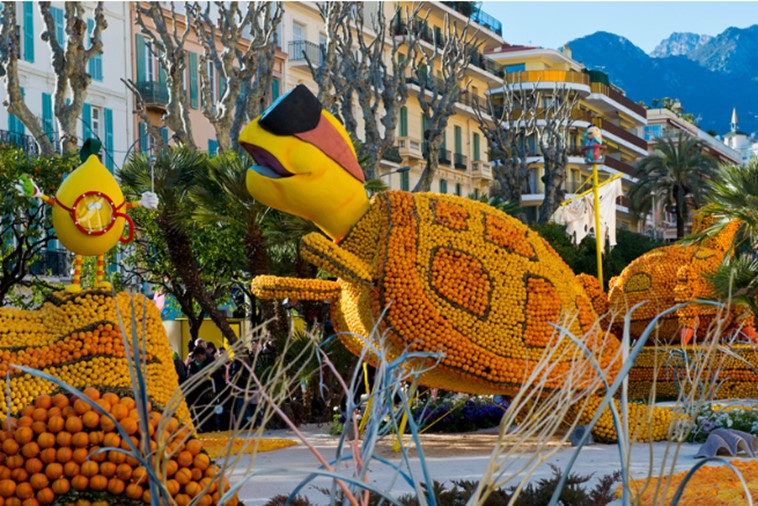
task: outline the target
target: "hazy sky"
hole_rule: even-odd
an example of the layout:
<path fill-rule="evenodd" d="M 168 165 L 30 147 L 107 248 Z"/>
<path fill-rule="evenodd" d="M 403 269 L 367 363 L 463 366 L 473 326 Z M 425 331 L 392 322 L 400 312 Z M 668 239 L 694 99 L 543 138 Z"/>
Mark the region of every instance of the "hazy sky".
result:
<path fill-rule="evenodd" d="M 690 32 L 715 36 L 730 26 L 744 28 L 758 23 L 758 2 L 701 2 L 693 1 L 671 2 L 656 2 L 646 1 L 632 2 L 518 1 L 486 1 L 481 4 L 483 10 L 503 23 L 503 38 L 509 43 L 539 46 L 549 48 L 558 48 L 568 41 L 599 31 L 605 31 L 624 36 L 646 52 L 652 51 L 659 42 L 674 32 Z"/>

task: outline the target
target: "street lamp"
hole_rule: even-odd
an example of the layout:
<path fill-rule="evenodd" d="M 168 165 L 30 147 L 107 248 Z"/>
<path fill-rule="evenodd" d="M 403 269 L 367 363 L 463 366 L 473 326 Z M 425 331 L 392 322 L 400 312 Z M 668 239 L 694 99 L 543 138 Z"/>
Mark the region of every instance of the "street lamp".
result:
<path fill-rule="evenodd" d="M 411 168 L 411 167 L 407 165 L 398 168 L 392 171 L 386 173 L 379 176 L 380 178 L 382 177 L 389 176 L 396 173 L 404 173 L 408 172 Z"/>

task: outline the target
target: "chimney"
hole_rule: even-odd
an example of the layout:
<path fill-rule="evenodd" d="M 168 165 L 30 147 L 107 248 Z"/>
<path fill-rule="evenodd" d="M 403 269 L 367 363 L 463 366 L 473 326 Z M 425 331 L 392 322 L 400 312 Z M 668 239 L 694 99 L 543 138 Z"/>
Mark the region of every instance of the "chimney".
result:
<path fill-rule="evenodd" d="M 563 47 L 562 45 L 561 52 L 568 58 L 572 58 L 572 52 L 569 46 L 568 45 L 564 45 Z"/>

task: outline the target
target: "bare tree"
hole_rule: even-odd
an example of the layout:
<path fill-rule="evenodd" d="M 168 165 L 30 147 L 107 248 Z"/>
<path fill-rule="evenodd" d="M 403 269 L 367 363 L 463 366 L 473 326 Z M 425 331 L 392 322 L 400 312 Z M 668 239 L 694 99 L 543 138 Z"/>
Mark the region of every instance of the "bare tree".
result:
<path fill-rule="evenodd" d="M 223 150 L 236 147 L 239 134 L 245 123 L 260 113 L 263 105 L 268 102 L 272 84 L 276 45 L 276 33 L 282 19 L 283 10 L 280 2 L 246 2 L 246 11 L 241 10 L 238 2 L 220 2 L 195 2 L 189 10 L 193 26 L 204 49 L 199 68 L 204 115 L 214 127 L 219 148 Z M 217 103 L 211 95 L 212 86 L 208 65 L 212 66 L 216 74 L 223 78 L 224 90 Z"/>
<path fill-rule="evenodd" d="M 40 36 L 42 40 L 48 43 L 52 53 L 52 67 L 56 77 L 53 110 L 61 136 L 61 141 L 64 152 L 76 151 L 78 147 L 77 126 L 91 78 L 87 70 L 90 59 L 102 53 L 102 31 L 107 28 L 107 22 L 103 13 L 103 2 L 98 2 L 94 11 L 94 27 L 88 44 L 84 44 L 88 29 L 84 6 L 79 2 L 68 2 L 64 3 L 65 15 L 65 40 L 59 40 L 56 34 L 54 19 L 50 11 L 50 2 L 39 2 L 39 8 L 44 21 L 44 28 Z M 0 72 L 8 96 L 4 103 L 9 113 L 17 117 L 29 130 L 39 145 L 41 154 L 46 157 L 55 153 L 55 147 L 40 121 L 25 103 L 20 84 L 18 70 L 19 49 L 16 16 L 16 2 L 3 2 L 0 31 Z"/>
<path fill-rule="evenodd" d="M 449 117 L 455 114 L 455 105 L 472 81 L 464 78 L 472 56 L 480 44 L 476 37 L 476 33 L 470 34 L 468 21 L 459 32 L 455 22 L 445 15 L 442 32 L 445 40 L 438 40 L 435 33 L 431 49 L 418 44 L 418 56 L 412 60 L 412 73 L 419 86 L 418 97 L 424 123 L 424 139 L 426 163 L 420 178 L 413 191 L 429 191 L 438 167 L 442 140 Z M 413 23 L 412 28 L 417 34 L 428 29 L 427 21 L 428 13 L 421 22 Z M 433 74 L 439 67 L 439 75 Z"/>
<path fill-rule="evenodd" d="M 352 75 L 348 77 L 344 72 L 344 59 L 352 57 L 353 44 L 350 17 L 351 10 L 362 9 L 362 5 L 357 2 L 320 2 L 318 6 L 320 14 L 323 20 L 326 38 L 326 44 L 320 47 L 318 61 L 313 62 L 305 47 L 295 49 L 303 52 L 314 80 L 318 86 L 318 93 L 317 97 L 325 109 L 333 113 L 338 113 L 342 103 L 352 103 L 353 90 L 350 79 L 368 79 L 367 75 Z M 357 126 L 350 107 L 342 117 L 348 132 L 354 133 Z"/>
<path fill-rule="evenodd" d="M 186 17 L 177 14 L 175 2 L 170 2 L 170 14 L 167 16 L 161 2 L 150 2 L 135 4 L 135 20 L 141 31 L 151 42 L 151 48 L 155 53 L 161 69 L 165 72 L 168 97 L 166 112 L 162 119 L 164 125 L 173 131 L 174 137 L 179 143 L 195 147 L 189 113 L 190 112 L 189 95 L 184 85 L 184 74 L 187 67 L 187 57 L 184 46 L 192 28 Z M 129 81 L 129 87 L 138 97 L 138 106 L 144 102 L 135 83 Z M 150 125 L 143 107 L 141 107 L 143 120 L 146 124 Z M 145 19 L 151 20 L 154 29 L 146 24 Z M 151 133 L 156 139 L 161 137 Z"/>
<path fill-rule="evenodd" d="M 489 147 L 489 158 L 493 165 L 495 180 L 499 183 L 494 194 L 506 200 L 517 202 L 520 206 L 523 187 L 529 176 L 527 139 L 537 131 L 538 106 L 541 101 L 541 93 L 534 87 L 526 87 L 522 85 L 515 85 L 504 80 L 501 91 L 495 92 L 490 88 L 484 107 L 478 101 L 474 102 L 474 110 L 480 130 L 486 139 Z"/>
<path fill-rule="evenodd" d="M 576 94 L 568 90 L 563 86 L 556 86 L 551 97 L 547 97 L 543 100 L 544 116 L 537 129 L 538 142 L 543 160 L 544 172 L 541 179 L 544 184 L 544 198 L 539 210 L 539 223 L 547 223 L 552 215 L 564 199 L 565 193 L 564 184 L 568 159 L 568 141 L 573 122 L 573 112 L 577 105 L 579 98 Z"/>

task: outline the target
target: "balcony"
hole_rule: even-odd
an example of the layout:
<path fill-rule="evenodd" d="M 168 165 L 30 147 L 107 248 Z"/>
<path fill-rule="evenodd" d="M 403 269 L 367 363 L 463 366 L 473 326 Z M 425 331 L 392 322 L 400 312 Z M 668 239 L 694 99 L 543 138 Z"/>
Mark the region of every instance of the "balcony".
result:
<path fill-rule="evenodd" d="M 621 93 L 617 91 L 608 85 L 600 82 L 591 82 L 591 92 L 604 95 L 615 102 L 625 107 L 641 117 L 646 118 L 646 109 L 642 106 L 634 102 Z"/>
<path fill-rule="evenodd" d="M 397 146 L 393 146 L 388 149 L 384 154 L 382 158 L 387 161 L 395 163 L 402 163 L 402 157 Z"/>
<path fill-rule="evenodd" d="M 603 166 L 604 165 L 618 171 L 631 176 L 634 170 L 632 166 L 625 162 L 616 159 L 609 156 L 606 156 L 603 162 Z"/>
<path fill-rule="evenodd" d="M 464 170 L 464 172 L 467 168 L 467 157 L 461 153 L 455 153 L 454 156 L 454 167 L 459 170 Z"/>
<path fill-rule="evenodd" d="M 70 264 L 67 250 L 56 250 L 54 251 L 45 251 L 41 252 L 40 258 L 31 265 L 29 270 L 32 275 L 39 276 L 70 277 Z"/>
<path fill-rule="evenodd" d="M 593 122 L 603 130 L 621 139 L 646 152 L 647 152 L 647 142 L 643 139 L 606 120 L 599 118 L 595 118 Z"/>
<path fill-rule="evenodd" d="M 470 56 L 470 65 L 473 65 L 500 78 L 504 75 L 504 66 L 487 58 L 474 48 L 470 48 L 471 55 Z"/>
<path fill-rule="evenodd" d="M 505 75 L 505 80 L 508 84 L 531 83 L 565 83 L 582 85 L 590 87 L 590 79 L 588 75 L 581 72 L 554 70 L 536 70 L 532 71 L 510 72 Z"/>
<path fill-rule="evenodd" d="M 459 98 L 459 102 L 463 104 L 473 108 L 478 103 L 480 107 L 485 111 L 487 103 L 486 99 L 480 96 L 469 91 L 464 91 Z"/>
<path fill-rule="evenodd" d="M 424 159 L 424 154 L 422 151 L 422 144 L 419 139 L 408 137 L 398 137 L 397 141 L 398 145 L 398 152 L 401 157 L 412 159 Z"/>
<path fill-rule="evenodd" d="M 137 82 L 137 89 L 140 94 L 145 105 L 148 109 L 156 109 L 161 111 L 165 111 L 169 100 L 167 86 L 165 82 L 145 81 Z"/>
<path fill-rule="evenodd" d="M 492 16 L 483 11 L 477 6 L 478 2 L 467 2 L 445 1 L 443 4 L 461 14 L 470 18 L 472 21 L 502 37 L 502 23 Z"/>
<path fill-rule="evenodd" d="M 289 42 L 289 54 L 288 61 L 294 65 L 292 66 L 308 67 L 308 60 L 313 65 L 317 67 L 323 65 L 324 61 L 324 53 L 322 50 L 321 46 L 312 42 L 300 40 L 301 41 L 293 41 Z"/>
<path fill-rule="evenodd" d="M 38 155 L 38 147 L 34 137 L 25 134 L 4 130 L 0 130 L 0 148 L 15 147 L 22 149 L 28 156 L 33 157 Z"/>
<path fill-rule="evenodd" d="M 472 161 L 472 177 L 479 178 L 487 180 L 492 180 L 493 178 L 491 165 L 487 162 L 479 160 L 474 160 L 476 161 Z"/>

